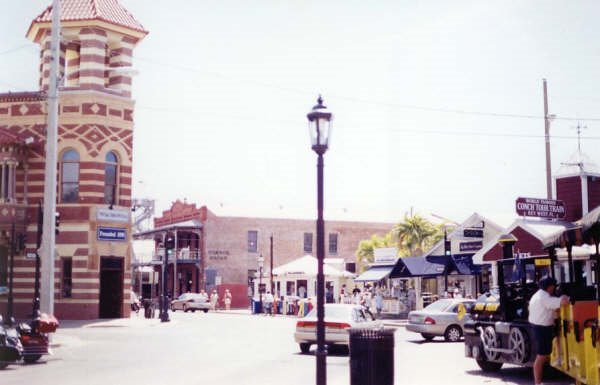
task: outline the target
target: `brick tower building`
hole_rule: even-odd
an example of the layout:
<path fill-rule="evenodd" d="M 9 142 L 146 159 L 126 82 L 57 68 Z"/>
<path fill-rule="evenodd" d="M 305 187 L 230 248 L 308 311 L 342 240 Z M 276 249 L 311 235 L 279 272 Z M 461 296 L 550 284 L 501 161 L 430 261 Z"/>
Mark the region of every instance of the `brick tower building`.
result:
<path fill-rule="evenodd" d="M 56 238 L 56 251 L 54 285 L 54 311 L 59 318 L 82 319 L 125 317 L 129 315 L 131 246 L 131 224 L 130 217 L 134 102 L 131 98 L 131 76 L 132 54 L 136 44 L 148 33 L 141 24 L 115 0 L 61 0 L 61 37 L 59 71 L 59 98 L 57 210 L 60 215 L 60 233 Z M 38 209 L 38 204 L 43 204 L 47 102 L 51 56 L 50 44 L 52 7 L 47 7 L 30 25 L 26 36 L 40 46 L 39 91 L 0 94 L 0 312 L 6 313 L 11 273 L 14 317 L 21 318 L 30 314 L 34 291 Z M 11 230 L 14 223 L 16 230 L 17 248 L 14 258 L 10 258 Z M 12 274 L 9 269 L 10 259 L 14 259 Z"/>

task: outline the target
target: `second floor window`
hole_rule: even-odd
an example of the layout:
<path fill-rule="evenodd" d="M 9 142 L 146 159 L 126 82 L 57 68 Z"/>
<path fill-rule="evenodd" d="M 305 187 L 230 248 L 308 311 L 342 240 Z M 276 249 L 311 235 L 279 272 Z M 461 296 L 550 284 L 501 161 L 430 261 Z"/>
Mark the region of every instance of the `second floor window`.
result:
<path fill-rule="evenodd" d="M 80 158 L 78 152 L 72 149 L 63 153 L 61 160 L 61 202 L 66 203 L 74 203 L 78 201 L 79 187 L 79 164 Z"/>
<path fill-rule="evenodd" d="M 258 240 L 258 232 L 256 231 L 248 231 L 248 252 L 257 252 L 258 250 L 257 242 Z"/>
<path fill-rule="evenodd" d="M 334 233 L 330 233 L 329 236 L 329 253 L 332 254 L 337 254 L 338 252 L 338 234 Z"/>
<path fill-rule="evenodd" d="M 304 242 L 303 251 L 306 253 L 312 253 L 313 235 L 312 233 L 304 233 Z"/>
<path fill-rule="evenodd" d="M 105 162 L 105 184 L 104 199 L 105 203 L 110 204 L 117 204 L 117 186 L 118 164 L 118 159 L 115 153 L 111 151 L 106 155 Z"/>

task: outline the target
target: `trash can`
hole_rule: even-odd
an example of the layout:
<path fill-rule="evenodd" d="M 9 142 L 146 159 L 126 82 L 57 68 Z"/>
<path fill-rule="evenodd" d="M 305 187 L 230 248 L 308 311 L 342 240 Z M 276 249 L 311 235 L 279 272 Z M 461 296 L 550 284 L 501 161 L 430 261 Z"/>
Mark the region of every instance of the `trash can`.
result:
<path fill-rule="evenodd" d="M 255 314 L 259 314 L 263 311 L 262 310 L 261 302 L 253 299 L 252 306 L 252 313 Z"/>
<path fill-rule="evenodd" d="M 352 328 L 349 330 L 350 340 L 349 346 L 350 354 L 350 385 L 394 385 L 394 329 L 370 329 Z"/>

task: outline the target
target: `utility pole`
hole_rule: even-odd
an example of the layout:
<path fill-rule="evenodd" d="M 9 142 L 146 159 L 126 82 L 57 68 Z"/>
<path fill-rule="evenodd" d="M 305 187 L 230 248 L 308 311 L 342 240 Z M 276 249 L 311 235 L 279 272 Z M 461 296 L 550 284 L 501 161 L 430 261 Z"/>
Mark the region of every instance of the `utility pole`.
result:
<path fill-rule="evenodd" d="M 53 0 L 52 11 L 51 44 L 51 61 L 48 97 L 48 103 L 45 156 L 44 203 L 44 215 L 42 241 L 42 282 L 41 309 L 49 314 L 54 314 L 54 279 L 55 245 L 56 236 L 55 231 L 56 198 L 57 182 L 57 149 L 58 115 L 58 76 L 60 52 L 60 0 Z"/>
<path fill-rule="evenodd" d="M 548 113 L 547 87 L 546 79 L 543 79 L 544 112 L 545 132 L 545 146 L 546 168 L 546 173 L 547 195 L 547 199 L 552 199 L 551 171 L 550 141 L 550 122 L 552 117 Z"/>
<path fill-rule="evenodd" d="M 270 288 L 271 294 L 275 295 L 274 292 L 273 272 L 273 235 L 271 232 L 270 239 Z"/>

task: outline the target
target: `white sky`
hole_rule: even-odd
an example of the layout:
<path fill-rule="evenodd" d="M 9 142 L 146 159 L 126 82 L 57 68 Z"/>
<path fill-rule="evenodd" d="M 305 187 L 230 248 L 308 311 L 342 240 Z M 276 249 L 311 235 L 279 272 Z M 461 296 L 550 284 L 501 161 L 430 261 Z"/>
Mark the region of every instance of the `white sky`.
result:
<path fill-rule="evenodd" d="M 433 213 L 461 222 L 474 212 L 493 217 L 513 213 L 517 196 L 546 197 L 542 77 L 548 80 L 550 113 L 558 115 L 552 126 L 552 168 L 555 172 L 577 147 L 575 125 L 584 124 L 582 149 L 598 164 L 600 81 L 599 1 L 336 1 L 167 1 L 121 0 L 123 4 L 150 32 L 134 52 L 134 65 L 139 71 L 133 90 L 135 100 L 134 196 L 157 199 L 158 214 L 178 198 L 206 206 L 220 215 L 315 218 L 316 214 L 316 155 L 310 150 L 306 116 L 320 92 L 335 116 L 332 142 L 325 158 L 325 219 L 386 221 L 397 222 L 410 210 L 426 215 Z M 37 90 L 39 50 L 24 37 L 30 23 L 52 0 L 0 1 L 0 92 Z M 505 117 L 493 114 L 525 115 L 537 118 Z M 489 114 L 442 112 L 463 111 Z"/>

